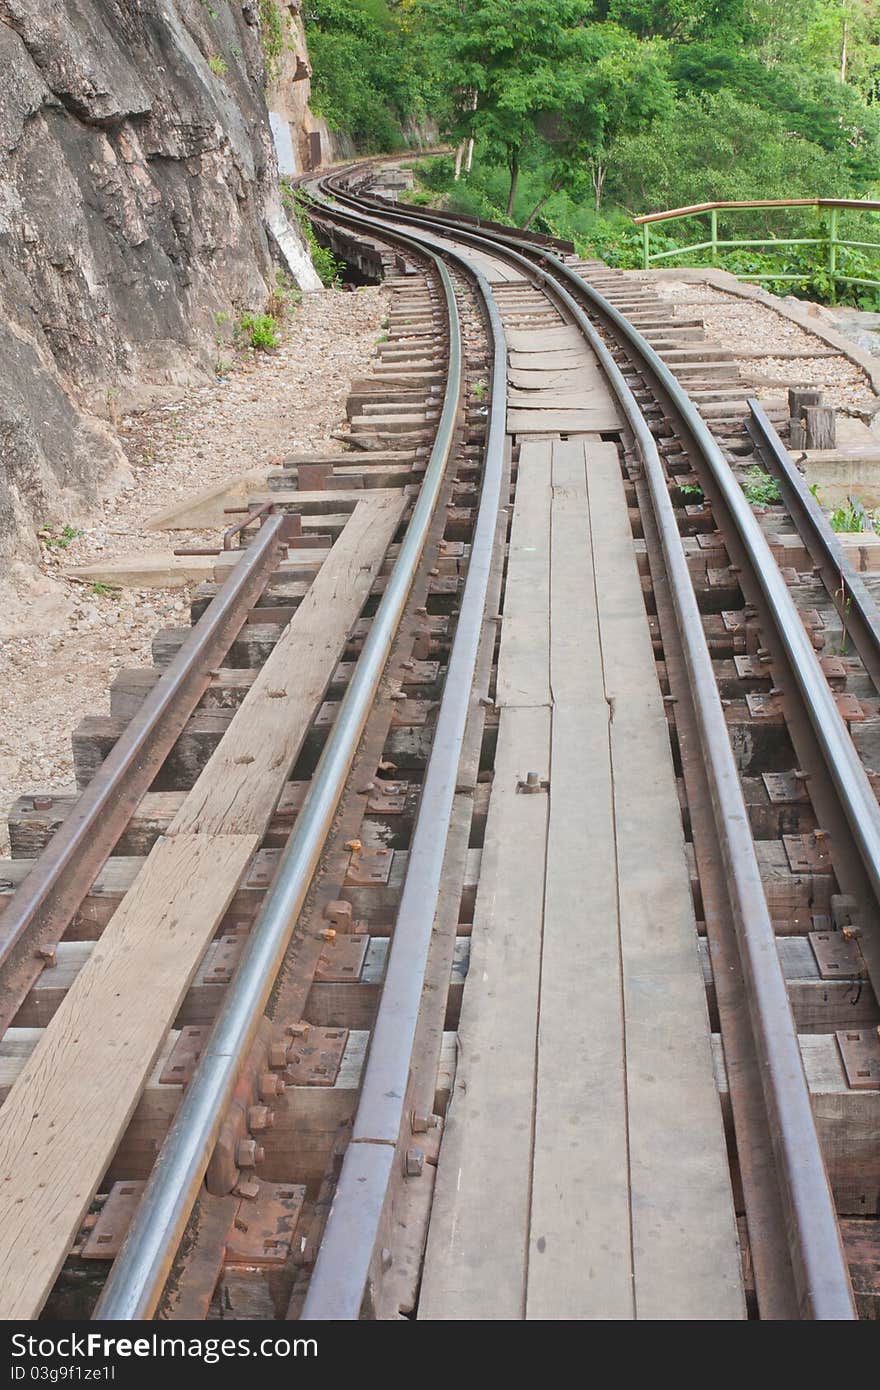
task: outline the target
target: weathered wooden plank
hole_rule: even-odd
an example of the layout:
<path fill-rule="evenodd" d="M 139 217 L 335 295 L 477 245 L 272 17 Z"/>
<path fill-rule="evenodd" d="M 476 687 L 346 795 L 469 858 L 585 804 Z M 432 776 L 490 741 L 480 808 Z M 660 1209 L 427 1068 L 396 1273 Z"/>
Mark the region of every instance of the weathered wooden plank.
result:
<path fill-rule="evenodd" d="M 589 355 L 580 331 L 576 326 L 561 324 L 557 327 L 530 329 L 507 329 L 506 335 L 509 352 L 550 352 L 568 349 L 578 350 L 586 361 Z"/>
<path fill-rule="evenodd" d="M 635 1308 L 638 1319 L 743 1318 L 744 1308 L 735 1219 L 719 1103 L 713 1077 L 709 1027 L 672 757 L 632 541 L 618 455 L 613 445 L 590 444 L 587 449 L 587 474 L 597 590 L 602 596 L 599 618 L 606 695 L 611 708 L 611 740 L 625 1030 Z"/>
<path fill-rule="evenodd" d="M 550 470 L 551 450 L 550 441 L 534 441 L 523 445 L 520 457 L 515 508 L 510 542 L 501 645 L 498 662 L 496 703 L 503 707 L 549 704 L 549 631 L 547 620 L 549 605 Z"/>
<path fill-rule="evenodd" d="M 264 833 L 310 722 L 326 691 L 351 626 L 365 600 L 407 502 L 403 495 L 378 493 L 357 504 L 350 521 L 245 698 L 210 763 L 173 822 L 169 833 L 227 831 Z"/>
<path fill-rule="evenodd" d="M 606 399 L 597 398 L 595 404 L 577 408 L 558 408 L 536 409 L 509 408 L 507 415 L 507 429 L 509 434 L 550 433 L 570 433 L 610 432 L 622 428 L 622 420 L 618 409 L 609 394 Z"/>
<path fill-rule="evenodd" d="M 582 345 L 578 348 L 565 348 L 554 351 L 537 350 L 521 351 L 510 350 L 508 354 L 508 365 L 510 370 L 542 371 L 580 369 L 587 360 Z"/>
<path fill-rule="evenodd" d="M 522 450 L 510 548 L 497 696 L 501 717 L 471 941 L 471 957 L 459 1028 L 459 1071 L 442 1146 L 418 1314 L 427 1320 L 516 1319 L 524 1317 L 530 1216 L 529 1201 L 548 798 L 545 792 L 524 796 L 516 786 L 529 770 L 546 780 L 550 760 L 549 621 L 550 444 L 536 444 Z"/>
<path fill-rule="evenodd" d="M 546 388 L 522 390 L 510 389 L 508 393 L 508 407 L 520 410 L 562 410 L 583 408 L 588 383 L 583 382 L 564 388 Z"/>
<path fill-rule="evenodd" d="M 556 368 L 540 369 L 510 368 L 508 372 L 508 382 L 513 391 L 524 391 L 543 390 L 549 388 L 565 390 L 575 389 L 581 384 L 583 368 L 578 366 L 567 368 Z"/>
<path fill-rule="evenodd" d="M 257 845 L 254 835 L 183 835 L 160 841 L 115 917 L 104 939 L 96 946 L 15 1083 L 0 1112 L 0 1317 L 30 1319 L 37 1317 L 112 1154 L 123 1133 L 207 943 L 214 923 L 222 916 Z"/>
<path fill-rule="evenodd" d="M 608 701 L 605 695 L 592 551 L 583 441 L 553 444 L 550 597 L 550 681 L 553 694 L 552 746 L 534 1133 L 534 1149 L 526 1317 L 545 1320 L 621 1319 L 634 1316 L 629 1202 L 626 1081 L 617 904 L 616 856 Z M 590 909 L 584 921 L 585 885 Z"/>
<path fill-rule="evenodd" d="M 517 793 L 517 781 L 526 766 L 545 780 L 549 774 L 550 710 L 545 707 L 503 709 L 471 943 L 471 962 L 462 1005 L 457 1080 L 443 1139 L 419 1307 L 419 1318 L 431 1320 L 510 1320 L 524 1317 L 538 1000 L 548 798 Z"/>
<path fill-rule="evenodd" d="M 37 1316 L 89 1203 L 132 1114 L 153 1063 L 204 952 L 235 893 L 282 790 L 291 762 L 339 659 L 345 637 L 364 600 L 402 510 L 403 498 L 361 500 L 317 581 L 325 587 L 310 607 L 305 600 L 231 723 L 228 738 L 238 720 L 232 750 L 221 743 L 163 838 L 156 844 L 0 1110 L 0 1316 L 30 1318 Z M 322 607 L 319 633 L 316 604 Z"/>

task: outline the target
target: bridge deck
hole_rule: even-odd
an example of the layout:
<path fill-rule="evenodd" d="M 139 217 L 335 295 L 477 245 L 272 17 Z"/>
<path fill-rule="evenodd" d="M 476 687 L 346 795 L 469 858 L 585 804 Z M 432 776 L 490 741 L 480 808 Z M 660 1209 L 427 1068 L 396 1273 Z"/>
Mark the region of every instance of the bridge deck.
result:
<path fill-rule="evenodd" d="M 419 1309 L 423 1319 L 738 1319 L 745 1315 L 737 1234 L 671 749 L 637 567 L 617 447 L 586 431 L 566 439 L 550 433 L 521 442 L 498 671 L 499 738 L 459 1033 L 459 1069 L 440 1156 Z M 524 295 L 509 291 L 504 318 L 523 323 Z M 526 370 L 527 333 L 516 329 L 513 371 Z M 594 410 L 614 411 L 604 387 L 596 380 Z M 537 773 L 538 791 L 523 790 L 528 773 Z M 515 434 L 519 413 L 509 412 L 508 429 Z"/>

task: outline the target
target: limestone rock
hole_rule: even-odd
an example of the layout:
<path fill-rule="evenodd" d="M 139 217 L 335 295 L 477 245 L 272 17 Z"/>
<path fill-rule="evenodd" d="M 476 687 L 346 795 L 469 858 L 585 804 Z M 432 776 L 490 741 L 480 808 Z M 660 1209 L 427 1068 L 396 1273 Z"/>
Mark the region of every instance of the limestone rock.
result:
<path fill-rule="evenodd" d="M 287 226 L 278 197 L 278 172 L 264 96 L 265 75 L 258 23 L 236 3 L 210 7 L 197 0 L 0 0 L 0 555 L 27 554 L 35 524 L 72 517 L 123 478 L 124 459 L 111 430 L 97 418 L 155 400 L 157 385 L 172 389 L 210 372 L 216 355 L 216 314 L 263 307 L 280 257 L 307 290 L 318 286 L 296 230 Z"/>

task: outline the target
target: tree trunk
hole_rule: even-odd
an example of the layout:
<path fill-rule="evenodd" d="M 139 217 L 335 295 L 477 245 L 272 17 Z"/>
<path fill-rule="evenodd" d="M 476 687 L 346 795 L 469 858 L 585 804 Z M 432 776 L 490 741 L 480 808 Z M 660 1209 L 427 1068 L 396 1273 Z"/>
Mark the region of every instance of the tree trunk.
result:
<path fill-rule="evenodd" d="M 458 181 L 460 177 L 462 163 L 465 147 L 465 141 L 461 141 L 456 149 L 454 173 L 454 180 Z"/>
<path fill-rule="evenodd" d="M 533 208 L 523 225 L 523 230 L 527 230 L 546 203 L 559 189 L 561 185 L 560 181 L 555 181 L 543 196 L 539 200 Z"/>
<path fill-rule="evenodd" d="M 847 55 L 848 33 L 848 20 L 844 14 L 843 22 L 841 56 L 840 75 L 841 82 L 846 82 L 847 65 L 848 53 Z"/>
<path fill-rule="evenodd" d="M 470 174 L 472 167 L 474 151 L 474 136 L 472 135 L 466 140 L 466 152 L 465 169 L 466 173 Z M 471 95 L 470 107 L 472 111 L 476 112 L 478 105 L 478 93 L 475 89 Z"/>
<path fill-rule="evenodd" d="M 598 163 L 594 163 L 591 170 L 592 180 L 595 193 L 595 210 L 598 215 L 601 208 L 603 188 L 606 176 L 607 170 L 606 166 Z"/>
<path fill-rule="evenodd" d="M 519 152 L 518 150 L 509 157 L 510 183 L 506 211 L 508 216 L 512 217 L 518 182 L 519 172 Z"/>

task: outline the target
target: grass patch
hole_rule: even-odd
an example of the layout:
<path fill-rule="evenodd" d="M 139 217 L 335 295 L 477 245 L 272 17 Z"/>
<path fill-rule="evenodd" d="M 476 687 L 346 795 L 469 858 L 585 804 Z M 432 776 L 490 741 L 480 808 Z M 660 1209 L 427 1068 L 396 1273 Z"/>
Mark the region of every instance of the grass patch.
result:
<path fill-rule="evenodd" d="M 66 524 L 60 531 L 55 531 L 48 526 L 43 526 L 37 533 L 39 538 L 49 551 L 66 550 L 74 539 L 80 535 L 80 531 Z"/>
<path fill-rule="evenodd" d="M 870 513 L 859 499 L 849 496 L 845 503 L 835 508 L 828 519 L 832 530 L 836 532 L 863 532 L 877 529 L 878 523 L 877 518 Z"/>
<path fill-rule="evenodd" d="M 235 337 L 258 351 L 269 351 L 277 347 L 280 341 L 277 328 L 277 320 L 267 313 L 247 312 L 235 324 Z"/>
<path fill-rule="evenodd" d="M 269 316 L 277 322 L 282 321 L 292 308 L 296 307 L 302 300 L 302 293 L 296 288 L 290 276 L 280 269 L 276 271 L 276 284 L 268 299 L 266 311 Z"/>
<path fill-rule="evenodd" d="M 758 466 L 752 466 L 746 473 L 741 482 L 742 489 L 748 501 L 755 506 L 768 506 L 781 502 L 781 495 L 777 482 Z"/>

